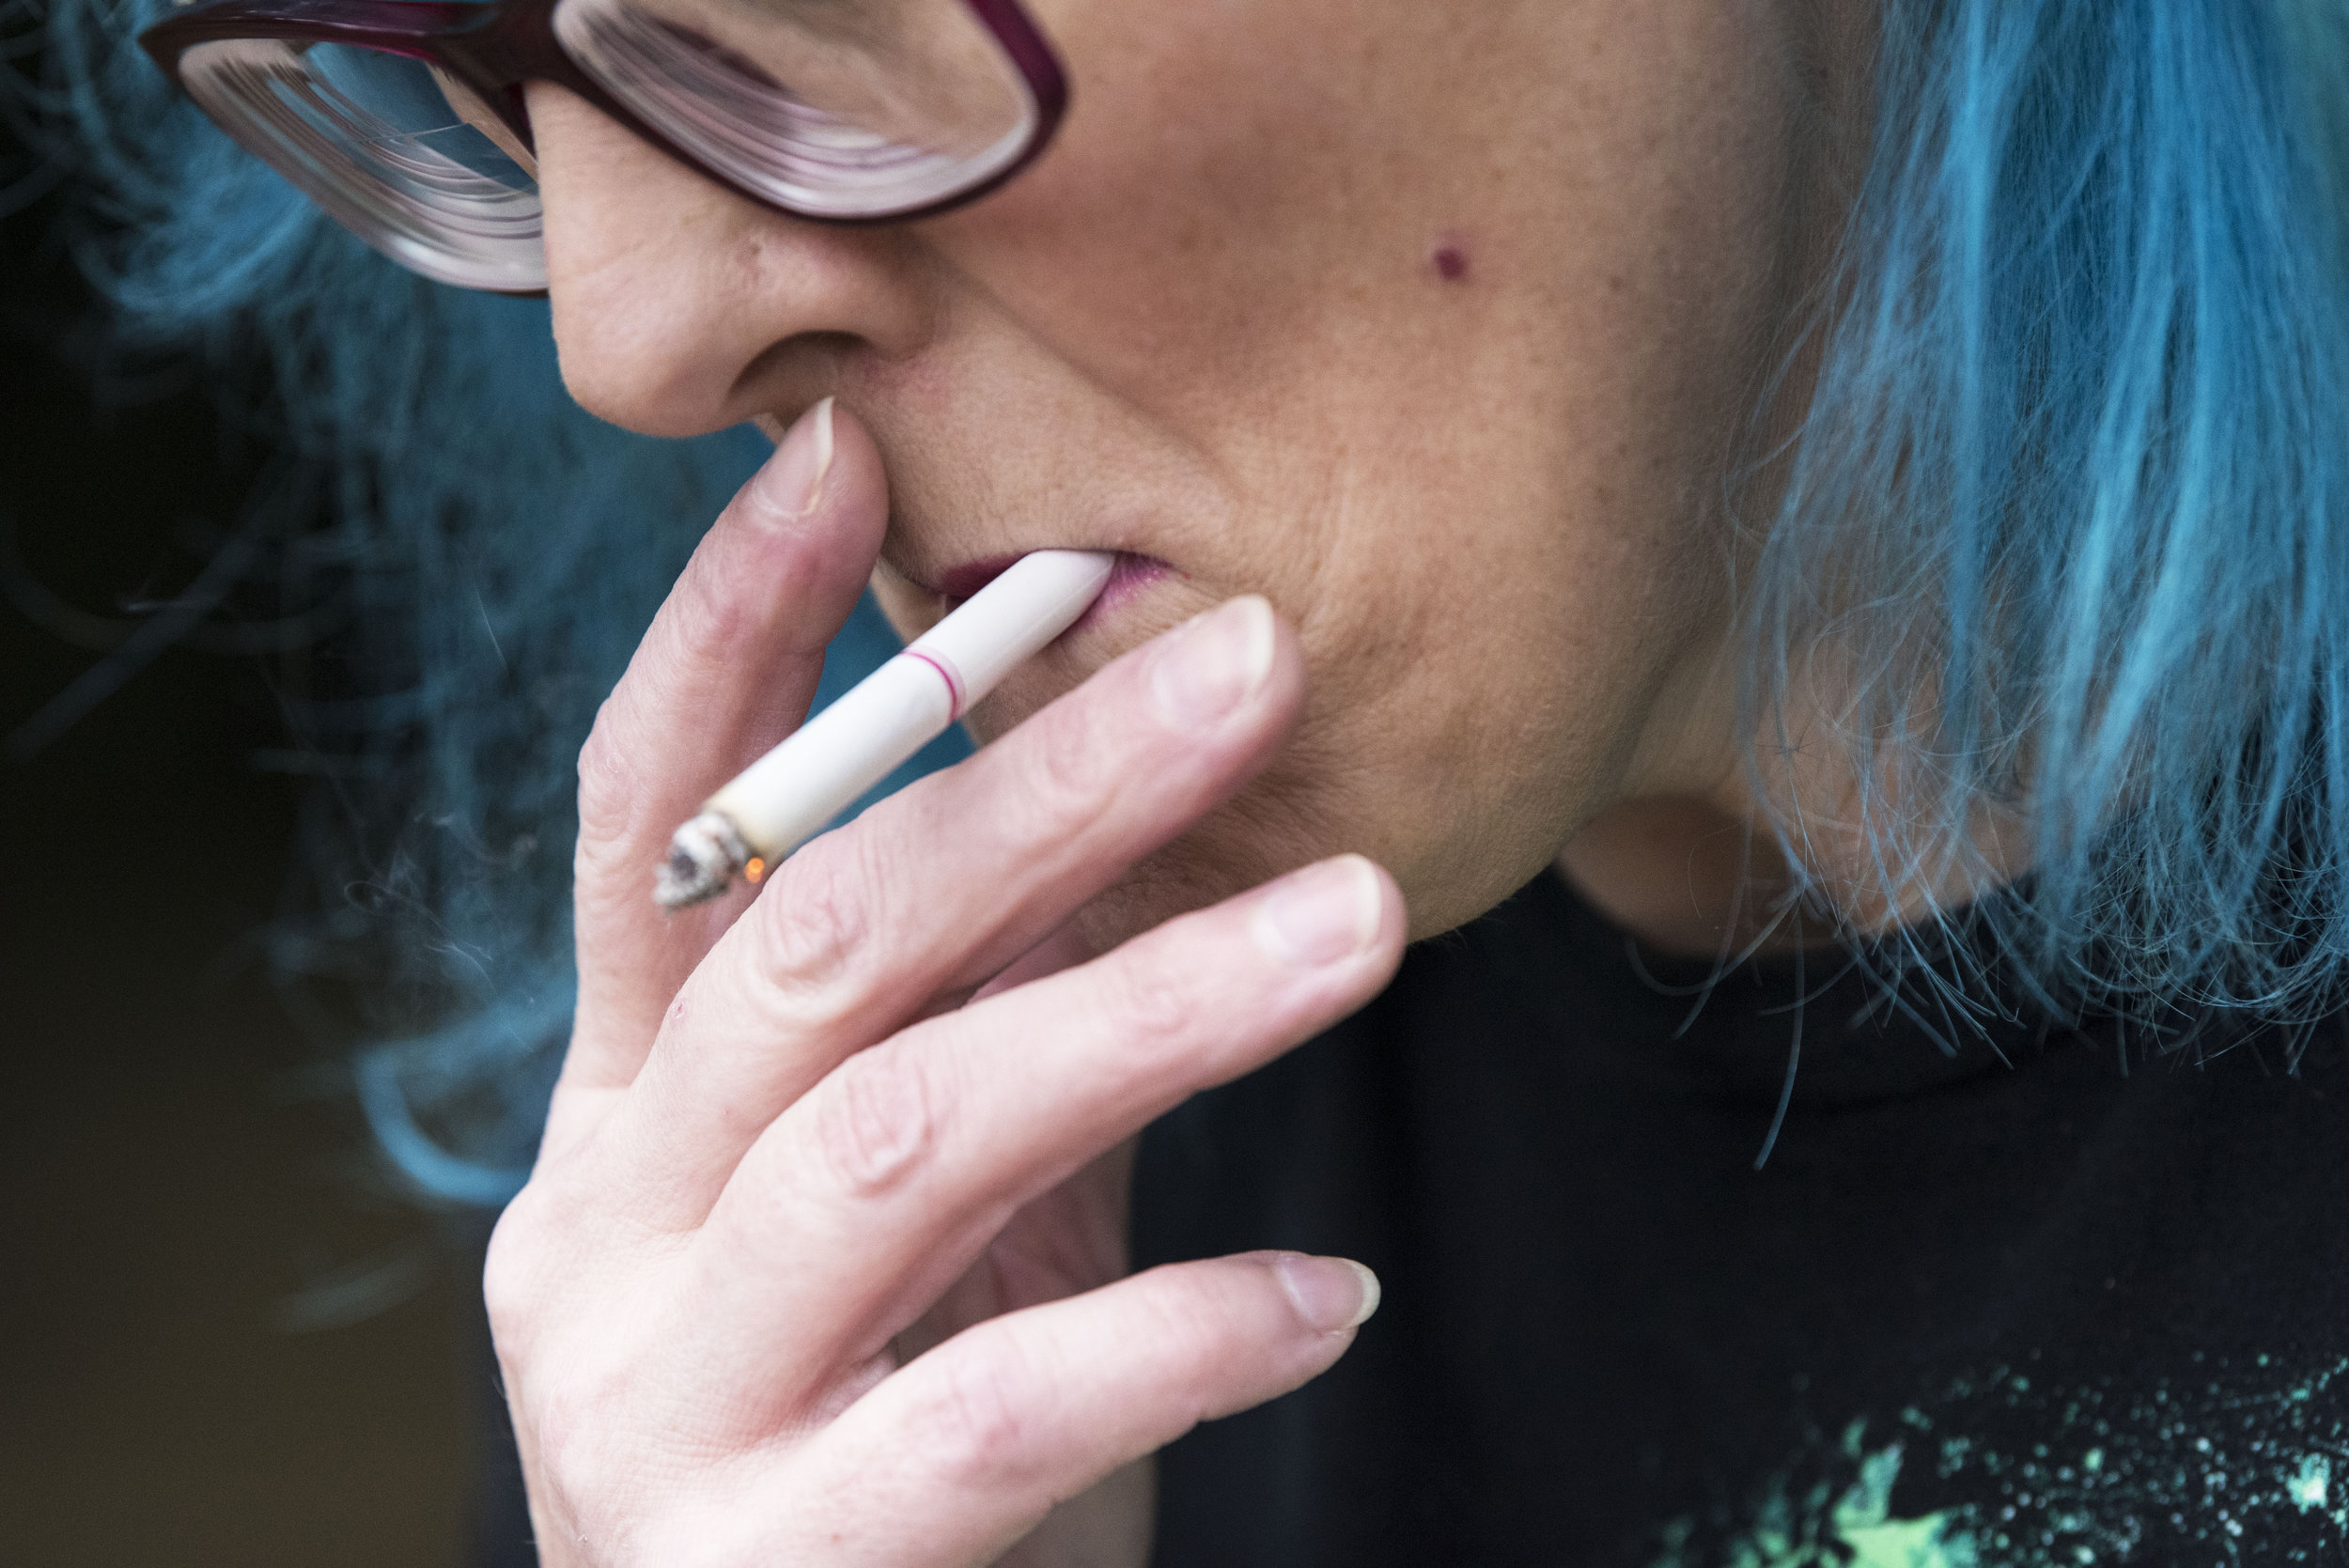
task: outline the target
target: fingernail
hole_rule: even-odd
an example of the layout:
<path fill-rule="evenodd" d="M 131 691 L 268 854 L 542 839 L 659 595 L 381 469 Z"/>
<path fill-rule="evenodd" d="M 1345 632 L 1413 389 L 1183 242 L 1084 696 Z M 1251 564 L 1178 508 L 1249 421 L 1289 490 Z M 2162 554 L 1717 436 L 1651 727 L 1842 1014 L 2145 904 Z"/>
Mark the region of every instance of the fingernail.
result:
<path fill-rule="evenodd" d="M 798 418 L 759 475 L 759 492 L 774 514 L 786 520 L 804 519 L 815 507 L 834 455 L 833 417 L 834 398 L 827 396 Z"/>
<path fill-rule="evenodd" d="M 1278 1259 L 1275 1265 L 1300 1317 L 1321 1332 L 1336 1332 L 1358 1327 L 1375 1312 L 1382 1296 L 1378 1279 L 1369 1268 L 1352 1260 L 1287 1253 Z"/>
<path fill-rule="evenodd" d="M 1153 679 L 1159 702 L 1177 727 L 1197 728 L 1216 722 L 1242 703 L 1261 686 L 1271 667 L 1274 648 L 1274 619 L 1268 601 L 1258 596 L 1244 596 L 1193 619 L 1170 637 L 1159 655 Z"/>
<path fill-rule="evenodd" d="M 1380 907 L 1378 882 L 1369 862 L 1357 855 L 1346 855 L 1302 870 L 1279 882 L 1260 906 L 1256 922 L 1259 939 L 1274 957 L 1301 966 L 1316 966 L 1341 960 L 1364 949 L 1377 936 Z"/>

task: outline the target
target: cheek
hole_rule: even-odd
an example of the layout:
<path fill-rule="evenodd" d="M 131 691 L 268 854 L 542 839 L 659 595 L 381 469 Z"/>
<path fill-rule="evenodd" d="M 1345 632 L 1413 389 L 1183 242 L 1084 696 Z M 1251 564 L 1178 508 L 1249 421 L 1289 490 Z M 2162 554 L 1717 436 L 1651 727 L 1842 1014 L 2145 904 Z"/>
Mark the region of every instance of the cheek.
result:
<path fill-rule="evenodd" d="M 1391 868 L 1408 897 L 1416 935 L 1445 929 L 1488 908 L 1547 865 L 1581 823 L 1625 790 L 1659 697 L 1716 620 L 1706 600 L 1671 588 L 1674 550 L 1594 512 L 1555 510 L 1554 497 L 1521 495 L 1513 513 L 1505 493 L 1487 488 L 1476 515 L 1491 534 L 1483 540 L 1446 498 L 1422 496 L 1423 522 L 1374 551 L 1302 616 L 1313 685 L 1307 718 L 1290 750 L 1264 782 L 1258 817 L 1308 831 L 1316 853 L 1358 848 Z"/>
<path fill-rule="evenodd" d="M 1345 288 L 1362 240 L 1363 199 L 1381 186 L 1356 161 L 1378 162 L 1386 121 L 1410 112 L 1386 83 L 1387 109 L 1365 115 L 1364 85 L 1346 51 L 1331 51 L 1318 3 L 1111 6 L 1097 0 L 1046 0 L 1033 7 L 1072 70 L 1072 109 L 1056 143 L 1036 166 L 1000 194 L 951 218 L 962 255 L 986 257 L 987 287 L 1092 377 L 1163 416 L 1202 427 L 1229 423 L 1236 406 L 1255 413 L 1326 318 L 1331 290 Z"/>
<path fill-rule="evenodd" d="M 1579 824 L 1631 786 L 1669 696 L 1709 654 L 1727 613 L 1719 498 L 1745 401 L 1769 357 L 1786 176 L 1784 116 L 1756 6 L 1556 7 L 1525 39 L 1440 7 L 1363 7 L 1378 36 L 1337 26 L 1319 6 L 1113 8 L 1065 0 L 1048 18 L 1078 70 L 1078 107 L 1062 146 L 1028 179 L 957 219 L 989 258 L 988 287 L 1102 387 L 1204 452 L 1234 504 L 1184 563 L 1224 591 L 1266 591 L 1303 636 L 1314 687 L 1299 737 L 1260 782 L 1135 877 L 1134 908 L 1188 902 L 1320 854 L 1358 848 L 1389 865 L 1410 897 L 1415 935 L 1470 919 L 1541 869 Z"/>

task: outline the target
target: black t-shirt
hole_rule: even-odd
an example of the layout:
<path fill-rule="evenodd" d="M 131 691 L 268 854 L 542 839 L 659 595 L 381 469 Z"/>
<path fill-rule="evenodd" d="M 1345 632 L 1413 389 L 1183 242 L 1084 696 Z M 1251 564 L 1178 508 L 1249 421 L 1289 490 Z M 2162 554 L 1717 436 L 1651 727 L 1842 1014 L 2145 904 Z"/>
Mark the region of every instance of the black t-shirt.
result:
<path fill-rule="evenodd" d="M 1136 1177 L 1137 1265 L 1270 1246 L 1354 1256 L 1379 1272 L 1385 1301 L 1337 1368 L 1289 1398 L 1198 1430 L 1161 1455 L 1158 1568 L 1425 1568 L 1439 1564 L 1769 1568 L 2349 1561 L 2349 1072 L 2337 1022 L 2294 1041 L 2270 1033 L 2154 1054 L 2115 1026 L 2060 1032 L 1993 1022 L 1984 1034 L 1928 1027 L 1865 970 L 1813 957 L 1741 969 L 1697 1001 L 1705 966 L 1657 966 L 1548 875 L 1462 932 L 1414 947 L 1393 986 L 1361 1015 L 1254 1076 L 1193 1100 L 1146 1134 Z M 1798 1014 L 1802 1048 L 1790 1108 L 1766 1165 L 1754 1167 L 1779 1099 Z"/>

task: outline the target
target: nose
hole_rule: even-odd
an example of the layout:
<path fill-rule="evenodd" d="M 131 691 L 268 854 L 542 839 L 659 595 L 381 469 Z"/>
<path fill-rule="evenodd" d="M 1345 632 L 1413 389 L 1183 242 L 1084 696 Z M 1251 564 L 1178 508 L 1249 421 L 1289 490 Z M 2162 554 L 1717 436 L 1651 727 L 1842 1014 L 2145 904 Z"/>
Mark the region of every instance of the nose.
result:
<path fill-rule="evenodd" d="M 754 203 L 666 154 L 560 87 L 534 82 L 527 92 L 537 149 L 554 333 L 567 386 L 583 408 L 607 421 L 649 435 L 682 437 L 707 433 L 769 411 L 791 411 L 828 390 L 824 370 L 845 349 L 866 348 L 894 359 L 919 349 L 933 313 L 923 297 L 916 243 L 906 230 L 887 226 L 847 228 L 798 220 Z"/>

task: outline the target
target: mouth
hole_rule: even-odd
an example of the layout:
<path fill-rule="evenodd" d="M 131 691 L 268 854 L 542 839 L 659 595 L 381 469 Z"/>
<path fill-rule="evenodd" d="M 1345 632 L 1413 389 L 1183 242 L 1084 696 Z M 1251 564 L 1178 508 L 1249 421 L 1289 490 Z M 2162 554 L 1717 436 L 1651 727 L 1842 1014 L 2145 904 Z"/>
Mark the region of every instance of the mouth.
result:
<path fill-rule="evenodd" d="M 1092 606 L 1069 628 L 1072 632 L 1095 621 L 1159 579 L 1176 575 L 1173 567 L 1159 558 L 1130 551 L 1117 551 L 1109 582 Z M 1021 558 L 1018 553 L 1005 553 L 965 563 L 941 573 L 930 591 L 939 596 L 947 613 L 953 611 Z"/>

